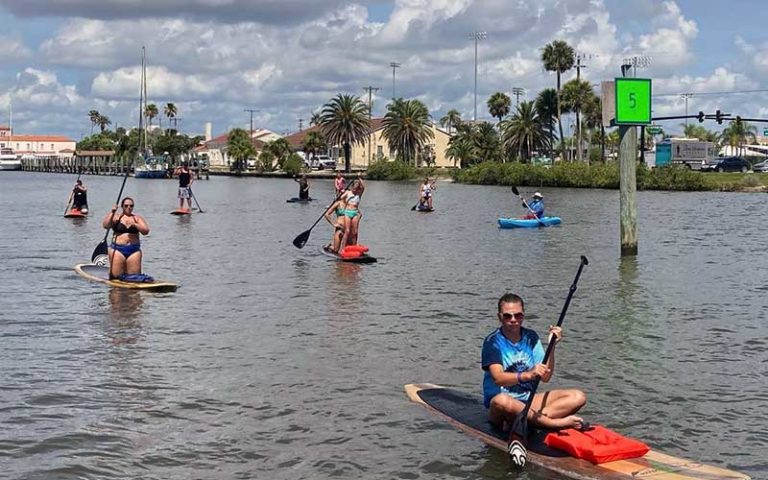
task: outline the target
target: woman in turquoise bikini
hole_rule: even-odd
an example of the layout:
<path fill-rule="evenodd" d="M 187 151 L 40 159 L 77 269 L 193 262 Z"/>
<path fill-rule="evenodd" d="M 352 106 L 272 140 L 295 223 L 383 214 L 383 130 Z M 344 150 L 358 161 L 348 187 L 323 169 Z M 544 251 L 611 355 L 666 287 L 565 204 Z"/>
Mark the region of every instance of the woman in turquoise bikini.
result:
<path fill-rule="evenodd" d="M 347 196 L 343 220 L 344 224 L 344 233 L 339 247 L 343 249 L 347 245 L 352 245 L 357 243 L 359 224 L 362 217 L 362 213 L 359 208 L 361 197 L 364 190 L 364 185 L 361 179 L 356 179 L 350 188 L 351 194 Z"/>
<path fill-rule="evenodd" d="M 113 230 L 114 234 L 112 243 L 109 247 L 108 252 L 110 263 L 110 278 L 118 278 L 124 275 L 137 275 L 142 273 L 142 255 L 139 234 L 147 235 L 150 230 L 148 224 L 144 218 L 133 213 L 135 204 L 133 198 L 125 197 L 121 204 L 122 213 L 116 217 L 117 205 L 115 205 L 102 221 L 103 228 Z"/>

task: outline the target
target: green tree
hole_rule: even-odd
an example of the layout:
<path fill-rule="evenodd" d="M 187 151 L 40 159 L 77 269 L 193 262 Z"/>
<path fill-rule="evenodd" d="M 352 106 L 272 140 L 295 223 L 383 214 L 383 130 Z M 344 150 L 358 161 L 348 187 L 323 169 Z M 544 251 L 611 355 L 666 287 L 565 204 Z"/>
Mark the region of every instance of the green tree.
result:
<path fill-rule="evenodd" d="M 681 124 L 683 127 L 683 133 L 685 137 L 690 138 L 696 138 L 702 141 L 707 141 L 715 143 L 719 142 L 721 140 L 720 135 L 716 132 L 710 131 L 702 126 L 691 123 L 692 124 Z M 727 142 L 727 140 L 723 137 L 722 139 Z"/>
<path fill-rule="evenodd" d="M 116 151 L 117 147 L 116 142 L 112 139 L 108 133 L 98 133 L 84 138 L 76 144 L 76 150 L 102 151 Z"/>
<path fill-rule="evenodd" d="M 390 150 L 396 150 L 406 163 L 414 162 L 414 166 L 418 166 L 418 153 L 424 150 L 429 141 L 435 137 L 431 128 L 430 115 L 427 108 L 423 103 L 415 99 L 411 100 L 397 99 L 388 105 L 388 111 L 383 120 L 382 136 L 387 142 Z"/>
<path fill-rule="evenodd" d="M 724 142 L 733 147 L 737 148 L 738 155 L 743 156 L 744 154 L 744 145 L 748 143 L 756 143 L 757 128 L 738 117 L 737 119 L 731 120 L 728 126 L 723 130 L 722 135 Z"/>
<path fill-rule="evenodd" d="M 98 125 L 101 133 L 104 133 L 107 127 L 107 126 L 111 125 L 111 121 L 107 116 L 103 115 L 99 115 L 97 122 Z"/>
<path fill-rule="evenodd" d="M 541 91 L 538 95 L 535 102 L 536 113 L 540 122 L 546 130 L 549 138 L 548 142 L 549 152 L 549 157 L 554 159 L 553 150 L 555 143 L 555 121 L 557 118 L 557 94 L 556 89 L 548 88 Z"/>
<path fill-rule="evenodd" d="M 308 162 L 320 152 L 327 150 L 327 144 L 321 133 L 317 131 L 312 131 L 306 135 L 302 143 L 302 147 L 307 157 Z"/>
<path fill-rule="evenodd" d="M 302 158 L 296 153 L 291 153 L 284 161 L 283 165 L 283 169 L 287 175 L 291 176 L 295 176 L 301 173 L 304 165 Z"/>
<path fill-rule="evenodd" d="M 176 121 L 176 117 L 178 113 L 178 109 L 174 103 L 167 103 L 164 107 L 164 115 L 168 118 L 169 122 L 169 131 L 170 129 L 171 122 L 173 122 L 173 131 L 177 130 Z"/>
<path fill-rule="evenodd" d="M 289 143 L 283 137 L 265 144 L 264 151 L 270 151 L 274 156 L 277 161 L 279 168 L 283 168 L 285 160 L 293 153 L 293 151 Z"/>
<path fill-rule="evenodd" d="M 148 104 L 145 108 L 145 115 L 147 118 L 149 127 L 153 126 L 152 125 L 152 121 L 159 113 L 158 107 L 154 104 Z"/>
<path fill-rule="evenodd" d="M 472 141 L 466 137 L 457 135 L 450 139 L 446 154 L 447 158 L 453 160 L 455 167 L 457 164 L 464 167 L 472 163 L 476 157 L 474 145 Z"/>
<path fill-rule="evenodd" d="M 582 130 L 580 113 L 589 103 L 595 95 L 590 83 L 584 80 L 574 79 L 564 85 L 561 92 L 560 98 L 564 108 L 568 110 L 576 113 L 576 128 L 577 150 L 577 160 L 582 161 L 583 157 Z"/>
<path fill-rule="evenodd" d="M 319 126 L 321 122 L 322 118 L 321 113 L 319 112 L 313 112 L 311 116 L 310 122 L 310 126 Z"/>
<path fill-rule="evenodd" d="M 93 129 L 98 123 L 99 118 L 101 117 L 100 113 L 96 110 L 90 110 L 88 114 L 90 122 L 91 122 L 91 134 L 93 134 Z"/>
<path fill-rule="evenodd" d="M 496 92 L 490 96 L 487 102 L 488 109 L 491 116 L 498 119 L 499 123 L 501 123 L 502 119 L 509 114 L 511 106 L 511 98 L 502 92 Z"/>
<path fill-rule="evenodd" d="M 263 150 L 258 158 L 259 163 L 262 171 L 270 172 L 274 170 L 275 162 L 275 156 L 271 151 L 267 150 Z"/>
<path fill-rule="evenodd" d="M 502 143 L 508 157 L 513 152 L 517 152 L 518 158 L 525 163 L 529 161 L 534 151 L 542 150 L 548 144 L 548 135 L 545 127 L 541 122 L 536 112 L 534 101 L 525 101 L 520 103 L 515 113 L 511 119 L 503 121 L 500 127 L 502 134 Z"/>
<path fill-rule="evenodd" d="M 479 161 L 498 161 L 502 158 L 501 145 L 500 139 L 498 133 L 492 124 L 488 122 L 482 122 L 472 126 L 472 139 L 475 152 Z"/>
<path fill-rule="evenodd" d="M 453 133 L 453 129 L 456 125 L 460 124 L 462 120 L 459 112 L 454 109 L 450 109 L 440 120 L 440 125 L 448 128 L 448 133 L 451 134 Z"/>
<path fill-rule="evenodd" d="M 235 128 L 230 131 L 228 135 L 227 148 L 227 155 L 235 160 L 235 169 L 239 174 L 246 167 L 246 163 L 248 158 L 255 156 L 257 152 L 247 131 L 241 128 Z"/>
<path fill-rule="evenodd" d="M 173 134 L 169 132 L 169 133 L 161 135 L 155 140 L 156 151 L 167 152 L 171 159 L 173 165 L 177 165 L 180 157 L 188 153 L 205 138 L 201 136 L 190 137 L 186 135 L 181 135 Z"/>
<path fill-rule="evenodd" d="M 368 107 L 358 96 L 343 94 L 338 95 L 325 104 L 321 112 L 320 123 L 320 129 L 329 144 L 334 145 L 341 145 L 343 149 L 345 162 L 345 172 L 350 173 L 351 144 L 357 144 L 364 145 L 368 137 L 370 125 L 368 115 L 369 111 Z"/>
<path fill-rule="evenodd" d="M 556 72 L 556 77 L 557 81 L 556 86 L 557 96 L 558 100 L 557 105 L 558 114 L 557 114 L 559 133 L 559 138 L 563 140 L 562 116 L 560 95 L 561 91 L 561 74 L 569 70 L 573 67 L 575 60 L 575 53 L 572 47 L 562 40 L 555 40 L 544 47 L 541 58 L 545 68 L 547 71 Z M 564 159 L 564 144 L 561 140 L 561 155 Z"/>

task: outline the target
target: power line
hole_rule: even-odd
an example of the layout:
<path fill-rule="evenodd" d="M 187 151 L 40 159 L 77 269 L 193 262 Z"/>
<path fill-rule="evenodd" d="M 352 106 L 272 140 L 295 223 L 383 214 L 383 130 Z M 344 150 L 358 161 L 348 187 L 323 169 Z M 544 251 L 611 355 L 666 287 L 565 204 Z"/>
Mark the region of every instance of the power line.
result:
<path fill-rule="evenodd" d="M 670 93 L 652 94 L 653 97 L 676 96 L 680 96 L 685 94 L 693 96 L 720 95 L 738 94 L 755 93 L 763 93 L 768 92 L 768 89 L 755 89 L 751 90 L 739 90 L 729 91 L 707 92 L 684 92 Z"/>

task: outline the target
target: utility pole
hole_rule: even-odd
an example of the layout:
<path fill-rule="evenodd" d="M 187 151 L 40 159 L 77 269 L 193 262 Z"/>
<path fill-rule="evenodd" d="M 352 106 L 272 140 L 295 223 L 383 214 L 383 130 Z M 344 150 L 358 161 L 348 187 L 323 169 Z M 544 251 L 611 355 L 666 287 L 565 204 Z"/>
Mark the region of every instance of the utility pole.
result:
<path fill-rule="evenodd" d="M 249 112 L 250 114 L 250 127 L 249 140 L 253 145 L 253 113 L 261 111 L 258 109 L 244 109 L 245 112 Z M 242 166 L 238 164 L 238 172 L 242 167 L 244 166 Z"/>
<path fill-rule="evenodd" d="M 299 133 L 300 132 L 303 130 L 303 118 L 298 118 Z"/>
<path fill-rule="evenodd" d="M 395 87 L 395 77 L 396 69 L 401 67 L 401 64 L 396 62 L 392 62 L 388 65 L 392 68 L 392 98 L 394 101 L 396 97 L 395 92 L 396 92 Z"/>
<path fill-rule="evenodd" d="M 688 99 L 692 97 L 693 97 L 694 93 L 683 93 L 679 96 L 684 99 L 685 103 L 685 114 L 686 116 L 685 121 L 685 125 L 687 128 L 688 124 L 688 117 L 687 119 L 688 111 Z"/>
<path fill-rule="evenodd" d="M 519 107 L 519 97 L 525 93 L 525 89 L 520 87 L 513 87 L 511 91 L 512 91 L 512 93 L 516 98 L 516 107 Z"/>
<path fill-rule="evenodd" d="M 633 77 L 637 77 L 637 67 L 643 68 L 647 67 L 651 65 L 651 57 L 647 56 L 635 56 L 628 58 L 624 59 L 622 67 L 622 75 L 625 71 L 625 67 L 629 66 L 633 68 Z"/>
<path fill-rule="evenodd" d="M 372 99 L 372 93 L 376 92 L 380 89 L 369 85 L 368 87 L 364 87 L 363 90 L 368 92 L 369 123 L 368 148 L 368 165 L 369 167 L 371 162 L 372 146 L 372 123 L 371 125 L 372 117 L 372 106 L 373 108 Z"/>
<path fill-rule="evenodd" d="M 487 38 L 487 33 L 483 31 L 476 31 L 469 34 L 469 38 L 474 40 L 475 44 L 474 49 L 475 58 L 474 69 L 474 99 L 473 122 L 477 120 L 477 69 L 478 47 L 478 41 L 482 40 Z"/>

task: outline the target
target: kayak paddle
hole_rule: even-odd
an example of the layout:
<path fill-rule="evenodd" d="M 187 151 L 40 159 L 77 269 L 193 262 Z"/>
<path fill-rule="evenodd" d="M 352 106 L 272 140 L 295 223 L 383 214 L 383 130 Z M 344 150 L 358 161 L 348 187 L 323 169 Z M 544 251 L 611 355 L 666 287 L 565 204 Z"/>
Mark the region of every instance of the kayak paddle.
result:
<path fill-rule="evenodd" d="M 92 254 L 91 261 L 93 264 L 102 265 L 106 265 L 106 258 L 108 253 L 107 240 L 111 228 L 107 228 L 102 242 L 97 245 Z M 126 165 L 126 171 L 122 183 L 115 205 L 119 205 L 126 182 L 129 175 L 130 169 Z"/>
<path fill-rule="evenodd" d="M 525 200 L 519 193 L 518 189 L 514 186 L 512 186 L 512 190 L 514 194 L 518 196 L 525 206 L 534 216 L 541 226 L 548 226 L 548 224 L 547 224 L 540 219 L 537 214 L 533 211 Z"/>
<path fill-rule="evenodd" d="M 342 192 L 338 194 L 330 205 L 323 210 L 323 214 L 315 221 L 309 229 L 305 231 L 300 234 L 293 240 L 293 244 L 295 247 L 300 249 L 304 247 L 310 236 L 312 229 L 324 218 L 326 213 L 331 206 L 338 201 L 341 197 L 347 190 L 346 187 Z"/>
<path fill-rule="evenodd" d="M 517 415 L 510 431 L 510 438 L 508 444 L 508 452 L 513 463 L 518 468 L 524 468 L 527 458 L 527 452 L 525 445 L 528 435 L 528 430 L 527 417 L 541 378 L 537 376 L 532 382 L 532 388 L 523 410 Z M 557 326 L 561 326 L 573 295 L 576 290 L 578 282 L 584 266 L 588 264 L 588 259 L 582 255 L 580 260 L 580 264 L 558 319 Z M 554 337 L 549 343 L 542 363 L 546 365 L 557 341 Z"/>
<path fill-rule="evenodd" d="M 194 199 L 195 203 L 199 212 L 200 213 L 205 213 L 200 206 L 200 205 L 191 189 L 191 187 L 188 187 L 189 192 L 193 199 Z"/>

